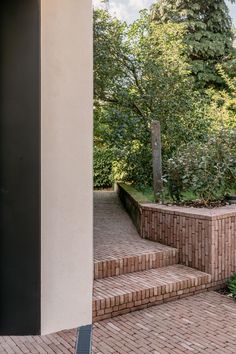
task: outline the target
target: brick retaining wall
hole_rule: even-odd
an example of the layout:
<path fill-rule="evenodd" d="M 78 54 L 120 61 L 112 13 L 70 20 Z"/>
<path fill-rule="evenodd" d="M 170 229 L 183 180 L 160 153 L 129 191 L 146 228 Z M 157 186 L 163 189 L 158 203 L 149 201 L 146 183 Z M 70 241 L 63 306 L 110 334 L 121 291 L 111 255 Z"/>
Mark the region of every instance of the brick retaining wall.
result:
<path fill-rule="evenodd" d="M 141 205 L 141 220 L 140 233 L 142 237 L 171 246 L 176 247 L 179 251 L 180 263 L 200 270 L 211 274 L 213 282 L 227 279 L 231 274 L 236 272 L 236 206 L 228 206 L 216 209 L 198 209 L 149 205 Z"/>
<path fill-rule="evenodd" d="M 134 198 L 119 184 L 119 195 L 132 219 L 132 215 L 136 210 L 135 224 L 141 236 L 141 237 L 173 247 L 179 250 L 180 263 L 203 271 L 212 275 L 212 281 L 218 284 L 222 283 L 232 274 L 236 272 L 236 205 L 228 206 L 215 209 L 199 208 L 191 208 L 172 206 L 168 206 L 153 204 L 140 204 L 136 201 L 133 203 Z"/>
<path fill-rule="evenodd" d="M 123 205 L 127 212 L 130 216 L 140 235 L 141 232 L 141 228 L 140 230 L 141 224 L 141 212 L 142 208 L 138 201 L 135 200 L 129 192 L 125 189 L 125 185 L 118 183 L 117 186 L 117 192 L 120 199 Z"/>

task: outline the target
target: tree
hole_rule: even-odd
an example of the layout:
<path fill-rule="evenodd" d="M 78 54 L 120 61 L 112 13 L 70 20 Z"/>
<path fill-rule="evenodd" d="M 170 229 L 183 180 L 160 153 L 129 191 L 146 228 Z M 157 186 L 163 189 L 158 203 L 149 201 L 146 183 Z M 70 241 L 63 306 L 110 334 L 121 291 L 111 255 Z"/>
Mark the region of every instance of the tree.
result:
<path fill-rule="evenodd" d="M 225 88 L 221 90 L 209 89 L 207 93 L 210 99 L 210 103 L 208 109 L 206 113 L 212 120 L 212 129 L 217 131 L 223 129 L 229 130 L 232 129 L 236 132 L 236 76 L 232 78 L 227 75 L 225 71 L 220 64 L 216 66 L 218 72 L 225 84 Z"/>
<path fill-rule="evenodd" d="M 200 96 L 194 90 L 193 81 L 189 75 L 189 66 L 185 58 L 186 47 L 183 41 L 185 33 L 185 25 L 179 24 L 159 24 L 151 22 L 148 12 L 143 11 L 139 20 L 129 27 L 125 24 L 112 17 L 105 11 L 98 10 L 94 14 L 94 54 L 95 126 L 95 142 L 113 150 L 114 158 L 113 169 L 117 176 L 141 184 L 150 184 L 152 177 L 151 148 L 151 138 L 150 125 L 152 120 L 159 120 L 162 128 L 163 159 L 169 156 L 178 145 L 193 139 L 201 139 L 204 130 L 201 126 L 207 122 L 204 118 L 204 105 Z"/>
<path fill-rule="evenodd" d="M 187 46 L 188 56 L 192 74 L 196 77 L 196 81 L 200 87 L 204 87 L 212 85 L 221 85 L 222 81 L 215 67 L 216 64 L 225 64 L 234 59 L 232 22 L 230 17 L 228 8 L 224 0 L 160 0 L 152 7 L 152 18 L 158 23 L 180 23 L 185 24 L 187 29 L 185 37 L 185 42 Z M 231 0 L 232 4 L 236 0 Z"/>

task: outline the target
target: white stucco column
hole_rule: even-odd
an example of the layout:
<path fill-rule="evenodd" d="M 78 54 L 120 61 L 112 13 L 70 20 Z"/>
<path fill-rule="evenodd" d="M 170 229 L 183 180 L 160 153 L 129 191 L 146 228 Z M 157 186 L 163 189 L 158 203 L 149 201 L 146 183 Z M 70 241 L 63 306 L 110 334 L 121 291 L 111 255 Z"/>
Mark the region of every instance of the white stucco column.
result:
<path fill-rule="evenodd" d="M 92 93 L 92 5 L 90 0 L 41 0 L 41 330 L 43 334 L 88 324 L 92 322 L 92 223 Z"/>

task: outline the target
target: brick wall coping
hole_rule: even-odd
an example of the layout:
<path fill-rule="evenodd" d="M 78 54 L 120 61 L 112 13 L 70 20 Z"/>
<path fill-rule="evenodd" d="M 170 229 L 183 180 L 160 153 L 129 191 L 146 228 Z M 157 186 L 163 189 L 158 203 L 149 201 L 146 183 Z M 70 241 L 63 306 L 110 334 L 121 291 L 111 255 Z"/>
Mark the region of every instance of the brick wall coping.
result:
<path fill-rule="evenodd" d="M 212 209 L 204 208 L 184 207 L 178 206 L 169 206 L 160 204 L 148 203 L 141 203 L 140 205 L 141 207 L 146 209 L 147 210 L 156 210 L 160 211 L 167 212 L 170 214 L 180 214 L 184 216 L 203 219 L 207 219 L 214 220 L 231 217 L 232 216 L 236 216 L 236 205 L 229 205 L 217 208 Z"/>

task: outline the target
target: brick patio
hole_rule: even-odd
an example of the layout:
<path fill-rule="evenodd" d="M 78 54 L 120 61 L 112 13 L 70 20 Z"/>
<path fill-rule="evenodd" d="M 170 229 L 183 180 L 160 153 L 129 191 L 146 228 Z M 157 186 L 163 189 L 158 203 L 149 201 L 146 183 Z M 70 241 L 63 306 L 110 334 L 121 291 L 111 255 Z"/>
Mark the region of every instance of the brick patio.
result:
<path fill-rule="evenodd" d="M 6 336 L 0 337 L 0 354 L 71 354 L 75 352 L 76 330 L 69 330 L 50 335 L 42 336 Z"/>
<path fill-rule="evenodd" d="M 236 301 L 214 292 L 198 293 L 206 290 L 210 284 L 209 274 L 178 264 L 179 255 L 176 249 L 140 238 L 130 219 L 121 206 L 115 193 L 109 192 L 95 193 L 95 242 L 94 267 L 95 273 L 93 311 L 95 321 L 105 319 L 94 324 L 93 339 L 93 354 L 108 354 L 112 353 L 123 354 L 145 353 L 164 354 L 207 353 L 236 354 Z M 76 330 L 70 330 L 46 336 L 6 337 L 0 337 L 0 354 L 69 354 L 75 352 Z M 174 299 L 178 301 L 168 302 Z M 123 314 L 123 316 L 114 317 Z"/>
<path fill-rule="evenodd" d="M 138 310 L 175 300 L 192 295 L 205 290 L 210 281 L 210 276 L 205 273 L 180 265 L 176 265 L 157 269 L 153 269 L 148 271 L 136 272 L 117 277 L 107 278 L 99 280 L 95 282 L 94 297 L 93 306 L 94 322 Z"/>
<path fill-rule="evenodd" d="M 130 218 L 121 205 L 115 192 L 94 192 L 94 277 L 95 279 L 124 274 L 134 271 L 140 271 L 175 264 L 178 262 L 178 250 L 156 242 L 142 239 L 139 235 Z"/>
<path fill-rule="evenodd" d="M 121 354 L 147 354 L 151 353 L 156 354 L 195 354 L 200 353 L 211 354 L 215 353 L 222 354 L 236 354 L 236 303 L 235 301 L 215 292 L 208 292 L 146 309 L 96 323 L 93 330 L 93 350 L 92 354 L 108 354 L 112 353 Z M 0 354 L 69 354 L 74 353 L 76 330 L 70 330 L 47 336 L 21 337 L 0 337 Z"/>
<path fill-rule="evenodd" d="M 191 295 L 207 290 L 211 283 L 211 275 L 192 268 L 179 264 L 179 253 L 177 249 L 160 243 L 147 240 L 141 238 L 138 233 L 130 218 L 122 206 L 116 193 L 112 192 L 94 192 L 94 278 L 93 317 L 94 322 L 117 316 Z"/>
<path fill-rule="evenodd" d="M 136 312 L 100 322 L 94 324 L 93 341 L 93 354 L 108 354 L 112 353 L 123 354 L 145 353 L 162 354 L 171 354 L 200 353 L 211 354 L 215 353 L 224 354 L 236 354 L 236 303 L 235 301 L 215 292 L 207 292 L 197 295 Z"/>

